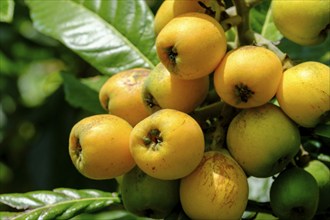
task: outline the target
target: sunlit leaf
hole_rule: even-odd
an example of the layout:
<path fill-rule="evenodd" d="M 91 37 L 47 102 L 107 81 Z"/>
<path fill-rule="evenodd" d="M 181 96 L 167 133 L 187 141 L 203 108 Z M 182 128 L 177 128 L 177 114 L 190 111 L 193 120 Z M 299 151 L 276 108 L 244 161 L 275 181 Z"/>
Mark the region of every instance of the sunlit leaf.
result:
<path fill-rule="evenodd" d="M 0 216 L 6 217 L 10 217 L 13 219 L 54 219 L 58 218 L 63 219 L 69 219 L 83 212 L 85 213 L 89 213 L 101 210 L 107 208 L 113 204 L 120 204 L 121 200 L 116 193 L 102 192 L 104 191 L 90 189 L 84 190 L 79 190 L 67 188 L 61 188 L 49 191 L 44 190 L 40 191 L 34 191 L 26 193 L 20 193 L 0 194 L 0 202 L 19 210 L 26 210 L 25 212 L 15 213 L 3 212 L 5 213 L 0 213 Z"/>
<path fill-rule="evenodd" d="M 264 37 L 271 41 L 275 42 L 280 40 L 283 36 L 281 34 L 277 29 L 273 21 L 270 8 L 271 2 L 270 0 L 264 0 L 264 1 L 253 8 L 251 10 L 250 19 L 250 23 L 253 30 L 260 34 Z"/>
<path fill-rule="evenodd" d="M 79 55 L 102 73 L 110 75 L 122 70 L 129 69 L 135 67 L 145 67 L 152 68 L 158 61 L 157 55 L 155 51 L 153 27 L 153 15 L 144 1 L 127 0 L 123 1 L 98 1 L 94 0 L 84 1 L 72 1 L 68 0 L 54 1 L 39 1 L 27 0 L 31 15 L 35 28 L 41 32 L 58 40 Z"/>
<path fill-rule="evenodd" d="M 14 13 L 14 4 L 15 6 L 14 0 L 0 0 L 0 22 L 8 22 L 8 23 L 12 21 Z"/>
<path fill-rule="evenodd" d="M 79 3 L 96 13 L 101 17 L 107 22 L 112 25 L 121 33 L 131 42 L 139 48 L 141 48 L 143 53 L 155 64 L 157 64 L 158 60 L 155 48 L 155 36 L 153 27 L 154 23 L 154 17 L 150 10 L 147 6 L 144 1 L 129 0 L 121 1 L 113 1 L 79 0 L 73 0 Z"/>
<path fill-rule="evenodd" d="M 92 220 L 90 219 L 97 220 L 140 220 L 152 220 L 149 218 L 136 216 L 127 211 L 123 209 L 124 210 L 115 210 L 105 211 L 93 214 L 84 213 L 73 218 L 72 220 Z"/>
<path fill-rule="evenodd" d="M 1 212 L 0 210 L 0 219 L 3 220 L 10 220 L 14 218 L 14 217 L 19 215 L 21 213 L 19 212 Z"/>

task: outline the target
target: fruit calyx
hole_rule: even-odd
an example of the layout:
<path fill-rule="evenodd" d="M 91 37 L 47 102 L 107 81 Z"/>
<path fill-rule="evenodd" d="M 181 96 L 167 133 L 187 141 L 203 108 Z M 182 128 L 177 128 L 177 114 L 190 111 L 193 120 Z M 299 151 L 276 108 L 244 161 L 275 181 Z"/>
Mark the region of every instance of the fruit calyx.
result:
<path fill-rule="evenodd" d="M 298 207 L 293 207 L 291 210 L 292 216 L 296 216 L 295 217 L 294 219 L 298 219 L 302 216 L 304 216 L 305 210 L 305 208 L 301 206 L 296 206 Z"/>
<path fill-rule="evenodd" d="M 154 97 L 152 95 L 150 92 L 146 92 L 144 96 L 144 101 L 148 107 L 154 111 L 160 110 L 161 108 Z"/>
<path fill-rule="evenodd" d="M 163 143 L 163 137 L 162 139 L 161 132 L 157 129 L 151 129 L 145 137 L 143 137 L 143 141 L 146 146 L 150 149 L 154 151 L 156 151 L 160 148 L 162 141 Z"/>
<path fill-rule="evenodd" d="M 253 94 L 254 96 L 254 91 L 253 91 L 246 85 L 242 83 L 241 83 L 237 85 L 235 85 L 235 95 L 239 97 L 238 103 L 242 102 L 247 103 L 250 97 L 251 98 Z"/>
<path fill-rule="evenodd" d="M 213 9 L 212 11 L 212 7 L 209 7 L 202 2 L 200 1 L 198 1 L 198 3 L 204 10 L 205 8 L 205 12 L 204 13 L 214 18 L 216 14 L 216 13 Z"/>
<path fill-rule="evenodd" d="M 176 65 L 177 61 L 176 63 L 176 59 L 178 55 L 177 49 L 173 46 L 172 46 L 168 48 L 167 47 L 166 52 L 170 62 L 172 65 Z"/>
<path fill-rule="evenodd" d="M 154 210 L 153 211 L 150 207 L 149 209 L 143 210 L 143 216 L 150 218 L 154 216 L 155 213 Z"/>
<path fill-rule="evenodd" d="M 330 30 L 330 24 L 327 24 L 325 28 L 320 31 L 319 36 L 320 36 L 325 39 L 327 37 L 328 33 Z"/>
<path fill-rule="evenodd" d="M 110 97 L 108 96 L 107 95 L 106 99 L 104 107 L 105 107 L 105 110 L 109 111 Z"/>
<path fill-rule="evenodd" d="M 82 152 L 82 147 L 80 143 L 79 138 L 75 138 L 75 149 L 74 147 L 75 154 L 80 162 L 81 159 L 81 156 L 80 156 Z"/>

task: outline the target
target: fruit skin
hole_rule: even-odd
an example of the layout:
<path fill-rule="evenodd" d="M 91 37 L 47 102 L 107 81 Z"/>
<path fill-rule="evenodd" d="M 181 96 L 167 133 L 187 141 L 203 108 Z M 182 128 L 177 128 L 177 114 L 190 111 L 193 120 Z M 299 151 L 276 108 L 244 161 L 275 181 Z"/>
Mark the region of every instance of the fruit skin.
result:
<path fill-rule="evenodd" d="M 111 179 L 122 175 L 132 169 L 136 165 L 130 153 L 129 146 L 129 137 L 132 127 L 128 122 L 118 116 L 107 114 L 101 114 L 99 115 L 94 115 L 84 118 L 78 122 L 72 127 L 69 138 L 69 154 L 72 161 L 78 171 L 83 175 L 91 179 Z"/>
<path fill-rule="evenodd" d="M 208 93 L 209 87 L 209 78 L 208 76 L 200 78 L 193 80 L 184 80 L 173 76 L 166 68 L 162 63 L 159 63 L 151 72 L 145 81 L 142 92 L 144 104 L 145 104 L 151 113 L 163 108 L 169 108 L 178 110 L 186 113 L 190 113 L 202 103 L 206 97 Z"/>
<path fill-rule="evenodd" d="M 330 68 L 326 65 L 318 62 L 308 61 L 299 64 L 288 69 L 284 72 L 283 77 L 280 83 L 276 96 L 278 102 L 283 111 L 299 125 L 305 127 L 315 127 L 320 121 L 321 116 L 326 112 L 330 110 Z"/>
<path fill-rule="evenodd" d="M 214 76 L 214 84 L 217 94 L 227 103 L 237 108 L 248 108 L 260 106 L 268 102 L 271 98 L 275 96 L 276 92 L 282 76 L 282 65 L 280 60 L 275 53 L 265 48 L 257 46 L 242 46 L 227 53 L 215 71 Z"/>
<path fill-rule="evenodd" d="M 312 219 L 316 212 L 318 204 L 319 195 L 319 191 L 317 183 L 313 176 L 302 168 L 292 167 L 280 173 L 279 175 L 272 184 L 270 190 L 270 204 L 273 211 L 280 219 L 301 220 L 305 220 Z"/>
<path fill-rule="evenodd" d="M 176 76 L 183 79 L 195 79 L 206 76 L 213 72 L 225 54 L 227 48 L 225 32 L 217 20 L 205 14 L 194 12 L 190 12 L 178 16 L 174 18 L 168 23 L 164 27 L 157 36 L 156 41 L 156 47 L 158 56 L 160 60 L 169 71 Z"/>
<path fill-rule="evenodd" d="M 121 187 L 121 192 L 123 204 L 126 210 L 136 215 L 143 217 L 147 217 L 155 219 L 160 219 L 164 218 L 169 215 L 174 208 L 179 202 L 179 180 L 163 180 L 157 179 L 147 175 L 136 166 L 132 170 L 125 174 L 124 174 Z"/>
<path fill-rule="evenodd" d="M 220 16 L 220 6 L 217 2 L 216 0 L 191 0 L 187 1 L 177 0 L 164 0 L 158 9 L 155 15 L 154 22 L 154 30 L 156 34 L 157 35 L 166 24 L 175 17 L 182 14 L 190 12 L 196 12 L 208 14 L 218 20 Z M 206 7 L 210 7 L 211 11 L 203 7 L 199 2 L 202 2 Z M 209 14 L 214 12 L 214 15 Z"/>
<path fill-rule="evenodd" d="M 182 178 L 192 172 L 197 167 L 203 156 L 204 148 L 204 135 L 202 130 L 197 122 L 192 117 L 185 113 L 171 109 L 163 109 L 156 112 L 139 122 L 133 129 L 130 136 L 130 149 L 133 157 L 140 169 L 152 177 L 166 180 Z"/>
<path fill-rule="evenodd" d="M 247 178 L 243 170 L 233 158 L 229 155 L 230 154 L 222 151 L 211 151 L 205 152 L 203 159 L 197 168 L 189 175 L 181 179 L 180 190 L 180 200 L 185 213 L 192 219 L 240 219 L 242 216 L 247 204 L 248 198 L 248 185 Z"/>
<path fill-rule="evenodd" d="M 330 17 L 330 4 L 328 0 L 299 0 L 291 1 L 275 0 L 272 1 L 271 10 L 273 18 L 274 23 L 278 30 L 287 38 L 293 42 L 302 45 L 314 45 L 322 43 L 326 39 L 327 33 L 327 28 L 329 31 Z"/>
<path fill-rule="evenodd" d="M 298 152 L 300 148 L 300 134 L 297 127 L 285 114 L 280 108 L 270 103 L 268 103 L 262 106 L 243 110 L 236 115 L 229 125 L 226 138 L 227 144 L 229 151 L 233 157 L 241 166 L 248 175 L 259 177 L 269 177 L 283 170 Z"/>
<path fill-rule="evenodd" d="M 322 211 L 325 210 L 330 207 L 330 171 L 328 167 L 322 162 L 318 160 L 314 159 L 309 162 L 304 168 L 304 170 L 305 170 L 311 174 L 316 180 L 318 184 L 319 190 L 320 191 L 319 196 L 318 211 Z"/>
<path fill-rule="evenodd" d="M 150 115 L 148 110 L 144 104 L 141 96 L 143 83 L 148 76 L 151 70 L 144 68 L 134 68 L 128 70 L 122 71 L 112 76 L 104 83 L 99 92 L 99 100 L 103 108 L 112 114 L 120 117 L 126 120 L 133 126 L 135 125 L 144 118 Z"/>

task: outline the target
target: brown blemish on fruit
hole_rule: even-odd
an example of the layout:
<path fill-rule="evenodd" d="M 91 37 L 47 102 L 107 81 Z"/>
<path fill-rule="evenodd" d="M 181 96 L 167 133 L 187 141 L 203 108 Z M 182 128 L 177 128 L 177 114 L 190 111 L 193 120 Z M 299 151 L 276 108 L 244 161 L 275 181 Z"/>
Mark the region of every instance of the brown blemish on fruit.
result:
<path fill-rule="evenodd" d="M 226 206 L 230 207 L 235 203 L 234 198 L 236 198 L 237 192 L 237 188 L 235 185 L 227 184 L 229 183 L 231 179 L 238 178 L 238 177 L 235 171 L 234 173 L 235 168 L 232 164 L 228 164 L 228 158 L 225 157 L 227 156 L 221 155 L 213 155 L 212 157 L 205 159 L 208 160 L 213 160 L 208 162 L 212 164 L 212 169 L 213 173 L 212 177 L 210 176 L 206 176 L 208 177 L 203 179 L 210 179 L 205 181 L 204 185 L 209 182 L 209 187 L 216 187 L 215 192 L 212 196 L 210 201 L 215 202 L 217 197 L 220 192 L 224 195 L 224 199 L 222 205 L 221 203 L 221 207 Z M 215 180 L 213 175 L 217 175 L 217 177 Z M 213 181 L 217 181 L 216 183 Z"/>
<path fill-rule="evenodd" d="M 123 82 L 123 84 L 127 86 L 127 88 L 133 87 L 137 85 L 138 84 L 137 79 L 139 77 L 135 76 L 130 76 L 132 77 L 126 78 Z"/>

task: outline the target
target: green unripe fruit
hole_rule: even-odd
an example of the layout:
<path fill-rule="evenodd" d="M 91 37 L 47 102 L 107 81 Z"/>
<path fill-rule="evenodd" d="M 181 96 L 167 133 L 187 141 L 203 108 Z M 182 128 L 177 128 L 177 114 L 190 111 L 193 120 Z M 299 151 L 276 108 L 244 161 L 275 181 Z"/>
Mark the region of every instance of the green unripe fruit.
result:
<path fill-rule="evenodd" d="M 273 211 L 275 215 L 281 219 L 300 220 L 308 220 L 312 219 L 315 214 L 317 210 L 319 197 L 319 190 L 318 185 L 314 177 L 309 173 L 303 169 L 298 167 L 294 167 L 283 171 L 279 175 L 275 180 L 272 185 L 270 191 L 270 204 Z"/>

